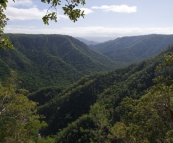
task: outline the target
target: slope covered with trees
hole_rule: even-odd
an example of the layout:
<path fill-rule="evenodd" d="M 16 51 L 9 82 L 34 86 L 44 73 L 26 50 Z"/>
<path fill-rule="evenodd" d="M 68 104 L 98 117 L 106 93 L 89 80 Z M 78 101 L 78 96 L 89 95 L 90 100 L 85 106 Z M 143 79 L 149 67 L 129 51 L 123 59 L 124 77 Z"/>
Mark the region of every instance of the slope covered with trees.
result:
<path fill-rule="evenodd" d="M 127 105 L 126 109 L 119 108 L 119 105 L 125 97 L 129 97 L 133 100 L 137 100 L 141 97 L 146 94 L 146 90 L 152 86 L 155 85 L 153 81 L 154 78 L 158 77 L 158 73 L 155 71 L 157 66 L 163 61 L 164 55 L 168 55 L 173 53 L 173 46 L 170 46 L 166 51 L 155 57 L 151 59 L 135 64 L 129 66 L 125 68 L 120 69 L 107 73 L 102 74 L 98 74 L 91 76 L 86 76 L 62 91 L 58 91 L 54 94 L 53 98 L 46 103 L 42 104 L 42 102 L 38 108 L 39 113 L 45 116 L 45 120 L 49 125 L 47 129 L 43 131 L 43 134 L 53 134 L 57 133 L 56 142 L 97 142 L 101 141 L 108 142 L 113 142 L 119 140 L 123 142 L 129 139 L 125 137 L 126 132 L 124 131 L 129 127 L 125 128 L 125 123 L 120 122 L 123 116 L 123 112 L 128 113 L 129 111 L 129 120 L 131 121 L 130 115 L 130 110 L 133 105 Z M 31 95 L 27 96 L 38 102 L 40 98 L 35 98 L 37 97 L 46 96 L 38 92 Z M 172 77 L 173 77 L 172 71 L 168 69 L 165 72 Z"/>
<path fill-rule="evenodd" d="M 128 64 L 140 61 L 156 55 L 163 51 L 167 46 L 173 44 L 173 35 L 164 35 L 150 34 L 152 35 L 133 36 L 118 38 L 117 39 L 102 43 L 95 45 L 90 45 L 90 48 L 95 50 L 116 61 L 123 62 L 126 64 Z"/>
<path fill-rule="evenodd" d="M 17 77 L 21 83 L 22 88 L 31 89 L 36 89 L 40 87 L 58 85 L 66 85 L 74 81 L 78 80 L 81 76 L 97 72 L 110 70 L 119 66 L 116 63 L 108 58 L 98 53 L 91 50 L 83 43 L 78 40 L 73 38 L 69 36 L 57 35 L 38 35 L 16 34 L 8 34 L 9 37 L 12 43 L 15 48 L 14 50 L 9 49 L 5 49 L 1 50 L 0 55 L 0 62 L 1 66 L 0 69 L 1 79 L 4 79 L 9 76 L 10 70 L 16 71 Z"/>

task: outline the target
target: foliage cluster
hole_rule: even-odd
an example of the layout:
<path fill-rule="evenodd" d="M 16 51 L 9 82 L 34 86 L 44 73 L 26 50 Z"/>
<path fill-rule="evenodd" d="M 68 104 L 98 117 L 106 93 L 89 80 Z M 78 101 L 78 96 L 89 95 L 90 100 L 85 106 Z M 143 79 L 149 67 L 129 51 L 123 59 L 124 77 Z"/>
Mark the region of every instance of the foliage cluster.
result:
<path fill-rule="evenodd" d="M 18 93 L 15 89 L 14 84 L 13 85 L 9 85 L 6 87 L 2 86 L 2 84 L 0 84 L 0 134 L 0 142 L 11 143 L 28 143 L 37 142 L 39 139 L 39 131 L 41 128 L 46 126 L 46 122 L 40 122 L 39 118 L 40 118 L 38 114 L 36 112 L 36 103 L 30 100 L 25 96 L 24 97 L 25 90 L 18 90 Z"/>
<path fill-rule="evenodd" d="M 0 49 L 5 48 L 13 48 L 13 47 L 8 38 L 4 36 L 4 27 L 6 26 L 8 19 L 4 13 L 5 8 L 6 10 L 7 5 L 7 1 L 5 0 L 1 1 L 0 2 Z"/>
<path fill-rule="evenodd" d="M 79 9 L 76 9 L 76 6 L 77 8 L 79 4 L 84 5 L 85 5 L 85 0 L 66 0 L 67 4 L 66 2 L 65 6 L 62 6 L 62 8 L 64 12 L 64 14 L 68 16 L 70 20 L 74 21 L 75 22 L 76 22 L 78 18 L 83 17 L 84 19 L 84 15 L 85 15 L 83 10 Z M 48 10 L 46 15 L 42 18 L 45 25 L 46 23 L 47 25 L 49 24 L 49 20 L 53 20 L 53 21 L 57 22 L 57 19 L 56 10 L 58 5 L 61 5 L 61 0 L 41 0 L 42 2 L 50 4 L 50 6 Z M 49 9 L 54 9 L 55 11 L 56 12 L 49 12 Z"/>
<path fill-rule="evenodd" d="M 155 85 L 150 88 L 147 92 L 142 98 L 138 99 L 133 99 L 128 97 L 124 99 L 123 100 L 118 108 L 118 109 L 121 114 L 121 122 L 117 122 L 115 125 L 114 129 L 115 133 L 115 139 L 124 142 L 126 142 L 126 140 L 133 142 L 159 143 L 164 142 L 171 143 L 173 140 L 172 136 L 173 130 L 173 82 L 172 77 L 168 75 L 165 77 L 164 75 L 160 75 L 154 79 Z M 172 69 L 173 55 L 168 55 L 170 56 L 166 56 L 165 61 L 160 65 L 159 66 L 160 71 L 165 70 L 165 66 L 168 67 L 170 66 Z M 117 132 L 120 128 L 124 130 L 124 132 Z"/>

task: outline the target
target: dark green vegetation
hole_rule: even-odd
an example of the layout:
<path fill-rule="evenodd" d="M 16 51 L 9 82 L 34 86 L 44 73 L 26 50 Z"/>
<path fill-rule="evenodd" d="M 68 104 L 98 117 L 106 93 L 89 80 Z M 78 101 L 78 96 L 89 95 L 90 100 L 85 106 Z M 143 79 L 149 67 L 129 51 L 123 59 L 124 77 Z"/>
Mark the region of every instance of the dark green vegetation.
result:
<path fill-rule="evenodd" d="M 162 51 L 169 45 L 173 44 L 173 35 L 163 35 L 151 34 L 153 35 L 134 36 L 118 38 L 117 39 L 102 43 L 95 45 L 90 45 L 90 48 L 99 52 L 112 59 L 116 61 L 123 62 L 127 65 L 128 64 L 129 64 L 143 60 L 150 57 L 154 56 L 158 54 Z"/>
<path fill-rule="evenodd" d="M 15 34 L 8 34 L 10 39 L 16 50 L 6 49 L 2 49 L 0 53 L 0 72 L 1 76 L 0 77 L 2 81 L 9 76 L 11 70 L 15 71 L 17 75 L 17 79 L 21 82 L 20 86 L 23 88 L 33 90 L 37 89 L 41 87 L 58 85 L 63 86 L 78 80 L 81 76 L 89 74 L 113 69 L 118 66 L 117 64 L 108 58 L 98 53 L 91 50 L 83 43 L 69 36 L 57 35 L 37 35 Z"/>
<path fill-rule="evenodd" d="M 55 35 L 40 35 L 10 34 L 10 38 L 13 44 L 17 48 L 14 50 L 1 50 L 1 56 L 0 60 L 1 68 L 0 72 L 2 85 L 0 83 L 0 130 L 0 142 L 18 142 L 55 143 L 98 143 L 102 142 L 107 143 L 128 143 L 129 141 L 133 143 L 169 143 L 173 142 L 172 133 L 173 135 L 173 71 L 172 67 L 173 59 L 173 46 L 169 46 L 164 52 L 157 56 L 141 62 L 119 69 L 107 72 L 97 73 L 99 71 L 111 70 L 113 63 L 109 58 L 91 50 L 83 43 L 69 36 Z M 24 89 L 23 88 L 30 89 L 30 93 Z M 37 106 L 33 101 L 38 102 Z M 67 83 L 74 82 L 71 84 Z"/>
<path fill-rule="evenodd" d="M 55 139 L 57 143 L 61 142 L 65 143 L 92 142 L 113 142 L 111 143 L 118 142 L 145 142 L 150 143 L 165 142 L 172 143 L 172 123 L 173 119 L 171 115 L 173 113 L 172 94 L 173 93 L 172 89 L 173 83 L 171 79 L 173 76 L 171 64 L 173 60 L 172 56 L 168 57 L 164 64 L 164 55 L 169 55 L 173 53 L 173 46 L 170 46 L 169 48 L 159 55 L 151 59 L 135 64 L 130 65 L 130 66 L 107 73 L 91 75 L 92 76 L 85 76 L 78 81 L 64 89 L 62 91 L 53 89 L 52 99 L 48 99 L 48 102 L 42 102 L 42 100 L 49 96 L 52 91 L 50 90 L 48 94 L 43 94 L 43 90 L 41 90 L 28 96 L 27 97 L 41 103 L 38 107 L 38 112 L 46 117 L 44 120 L 48 123 L 48 127 L 42 131 L 42 135 L 47 135 L 56 134 Z M 156 71 L 156 67 L 163 62 L 160 66 L 161 71 Z M 160 77 L 162 76 L 167 76 L 161 79 Z M 170 79 L 166 77 L 170 75 Z M 152 82 L 154 78 L 156 82 Z M 42 96 L 44 98 L 38 98 Z"/>

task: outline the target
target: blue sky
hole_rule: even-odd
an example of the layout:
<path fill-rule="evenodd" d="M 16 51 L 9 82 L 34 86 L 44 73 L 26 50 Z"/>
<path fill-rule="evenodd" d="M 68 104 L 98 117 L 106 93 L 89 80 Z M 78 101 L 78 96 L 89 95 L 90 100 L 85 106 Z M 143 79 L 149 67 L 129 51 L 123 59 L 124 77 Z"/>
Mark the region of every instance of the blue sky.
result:
<path fill-rule="evenodd" d="M 173 0 L 86 0 L 86 6 L 78 6 L 85 11 L 85 18 L 81 18 L 75 23 L 69 20 L 63 13 L 61 6 L 57 7 L 58 17 L 58 22 L 50 22 L 49 26 L 44 25 L 41 18 L 45 15 L 49 5 L 41 2 L 41 0 L 16 0 L 15 4 L 12 0 L 9 0 L 7 9 L 5 13 L 10 19 L 5 29 L 5 33 L 12 33 L 45 34 L 61 34 L 70 35 L 76 37 L 83 37 L 92 40 L 100 40 L 96 37 L 100 37 L 101 40 L 107 39 L 114 39 L 118 37 L 127 36 L 139 35 L 152 34 L 173 34 L 173 18 L 171 18 L 173 15 Z M 62 6 L 65 4 L 65 0 L 62 0 Z"/>

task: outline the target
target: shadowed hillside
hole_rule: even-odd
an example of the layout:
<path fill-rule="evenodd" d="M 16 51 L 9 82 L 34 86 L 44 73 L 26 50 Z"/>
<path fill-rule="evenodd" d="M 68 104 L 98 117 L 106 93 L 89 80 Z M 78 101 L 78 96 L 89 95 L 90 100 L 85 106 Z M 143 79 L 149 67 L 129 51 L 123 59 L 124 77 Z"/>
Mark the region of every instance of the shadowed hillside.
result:
<path fill-rule="evenodd" d="M 139 99 L 138 98 L 144 95 L 146 89 L 147 89 L 153 85 L 153 79 L 156 76 L 155 71 L 157 65 L 161 63 L 165 54 L 173 53 L 173 47 L 169 47 L 166 51 L 155 57 L 137 64 L 133 64 L 125 68 L 115 70 L 107 73 L 88 76 L 83 77 L 77 82 L 76 82 L 65 89 L 64 90 L 53 93 L 53 98 L 42 104 L 43 102 L 38 99 L 45 99 L 45 95 L 41 93 L 42 91 L 37 92 L 27 96 L 31 99 L 35 101 L 40 102 L 40 105 L 38 109 L 39 113 L 45 116 L 45 120 L 48 122 L 49 126 L 46 131 L 46 134 L 55 134 L 59 129 L 63 129 L 69 125 L 74 121 L 78 121 L 80 117 L 84 114 L 88 114 L 90 110 L 91 104 L 98 103 L 107 107 L 112 112 L 112 122 L 115 122 L 119 120 L 119 115 L 116 115 L 115 110 L 114 110 L 119 104 L 126 96 Z"/>

